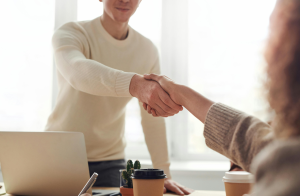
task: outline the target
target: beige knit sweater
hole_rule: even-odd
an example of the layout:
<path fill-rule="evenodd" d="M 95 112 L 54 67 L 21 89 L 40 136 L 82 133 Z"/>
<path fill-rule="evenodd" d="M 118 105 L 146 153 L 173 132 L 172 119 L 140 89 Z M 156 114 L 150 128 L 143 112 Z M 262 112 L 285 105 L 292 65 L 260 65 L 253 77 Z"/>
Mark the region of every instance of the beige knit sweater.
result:
<path fill-rule="evenodd" d="M 126 146 L 125 133 L 125 109 L 127 104 L 132 98 L 129 89 L 131 78 L 136 74 L 155 73 L 159 74 L 160 70 L 158 51 L 151 41 L 130 27 L 129 28 L 128 37 L 124 40 L 116 40 L 106 31 L 98 17 L 92 20 L 66 23 L 55 32 L 53 36 L 53 44 L 54 56 L 57 67 L 57 73 L 59 88 L 59 92 L 56 105 L 48 120 L 45 131 L 59 131 L 82 132 L 85 138 L 88 160 L 89 162 L 123 159 L 125 158 L 124 150 Z M 155 118 L 148 114 L 143 108 L 142 104 L 140 104 L 141 122 L 143 129 L 146 144 L 150 154 L 154 168 L 163 169 L 169 178 L 171 177 L 169 167 L 170 163 L 168 154 L 165 123 L 164 118 Z"/>
<path fill-rule="evenodd" d="M 209 111 L 206 119 L 204 131 L 204 136 L 206 140 L 206 144 L 212 149 L 227 157 L 247 171 L 251 171 L 255 176 L 255 183 L 253 187 L 252 194 L 254 196 L 300 196 L 300 138 L 296 138 L 283 141 L 275 139 L 271 127 L 265 123 L 256 118 L 222 104 L 218 103 L 213 105 Z"/>

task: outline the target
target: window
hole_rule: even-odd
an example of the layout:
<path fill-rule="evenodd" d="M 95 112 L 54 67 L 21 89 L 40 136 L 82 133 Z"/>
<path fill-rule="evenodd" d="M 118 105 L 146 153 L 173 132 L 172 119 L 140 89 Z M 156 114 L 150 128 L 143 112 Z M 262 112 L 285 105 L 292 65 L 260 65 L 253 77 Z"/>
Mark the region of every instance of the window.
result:
<path fill-rule="evenodd" d="M 162 65 L 162 72 L 176 81 L 188 85 L 214 101 L 221 102 L 266 120 L 265 110 L 267 106 L 262 93 L 263 85 L 264 69 L 263 48 L 268 31 L 269 16 L 275 4 L 275 0 L 267 0 L 262 2 L 258 0 L 245 1 L 233 0 L 224 1 L 220 0 L 191 0 L 187 1 L 173 0 L 143 1 L 129 23 L 132 27 L 152 40 L 156 45 L 161 53 Z M 203 124 L 189 113 L 185 111 L 178 115 L 167 119 L 167 123 L 171 156 L 176 159 L 217 160 L 224 160 L 221 156 L 206 147 L 203 135 Z M 136 100 L 132 100 L 127 107 L 126 124 L 126 134 L 128 143 L 127 154 L 131 156 L 149 157 L 144 141 L 140 123 L 139 108 Z M 89 2 L 82 0 L 78 0 L 78 20 L 92 19 L 102 14 L 102 4 L 98 2 Z M 143 149 L 132 155 L 131 150 L 137 149 Z"/>
<path fill-rule="evenodd" d="M 263 90 L 264 68 L 263 49 L 268 32 L 269 16 L 274 7 L 276 0 L 226 0 L 190 0 L 186 1 L 178 0 L 153 0 L 149 1 L 143 1 L 129 23 L 133 28 L 152 40 L 159 50 L 161 58 L 162 73 L 179 83 L 188 85 L 214 101 L 221 102 L 266 120 L 267 116 L 265 112 L 267 105 L 264 99 Z M 0 32 L 1 49 L 0 64 L 1 68 L 0 77 L 0 130 L 23 131 L 40 131 L 44 129 L 48 117 L 51 112 L 52 98 L 55 102 L 56 93 L 55 80 L 52 85 L 53 64 L 52 57 L 51 39 L 53 32 L 53 28 L 71 20 L 90 20 L 102 15 L 102 3 L 94 0 L 66 0 L 62 1 L 46 0 L 42 1 L 34 0 L 24 1 L 17 0 L 13 1 L 1 1 L 0 6 L 0 17 L 10 19 L 2 21 L 7 30 Z M 223 160 L 221 156 L 206 147 L 203 136 L 203 124 L 186 111 L 182 111 L 179 115 L 166 119 L 171 157 L 175 159 L 200 160 Z M 128 156 L 135 158 L 149 158 L 140 122 L 139 107 L 135 98 L 128 104 L 126 116 L 126 134 L 128 145 L 126 152 Z M 54 84 L 53 95 L 50 93 Z M 138 147 L 139 151 L 134 151 Z M 56 10 L 56 18 L 54 14 Z"/>
<path fill-rule="evenodd" d="M 253 0 L 244 1 L 236 0 L 213 0 L 209 1 L 201 0 L 189 0 L 188 25 L 188 85 L 204 95 L 215 101 L 224 103 L 258 117 L 263 120 L 267 120 L 266 108 L 268 106 L 264 98 L 263 89 L 264 70 L 265 66 L 263 55 L 264 46 L 268 33 L 269 17 L 275 4 L 275 0 L 265 0 L 267 1 Z M 189 113 L 188 118 L 188 126 L 189 124 L 187 139 L 188 140 L 187 153 L 192 156 L 208 153 L 213 153 L 205 145 L 203 134 L 203 124 Z"/>
<path fill-rule="evenodd" d="M 25 1 L 19 0 L 9 1 L 0 1 L 0 17 L 3 19 L 1 23 L 2 27 L 0 34 L 0 71 L 0 131 L 43 131 L 48 117 L 51 111 L 51 104 L 52 74 L 53 70 L 52 57 L 51 38 L 53 33 L 54 21 L 54 0 L 42 0 L 44 1 L 32 0 Z"/>

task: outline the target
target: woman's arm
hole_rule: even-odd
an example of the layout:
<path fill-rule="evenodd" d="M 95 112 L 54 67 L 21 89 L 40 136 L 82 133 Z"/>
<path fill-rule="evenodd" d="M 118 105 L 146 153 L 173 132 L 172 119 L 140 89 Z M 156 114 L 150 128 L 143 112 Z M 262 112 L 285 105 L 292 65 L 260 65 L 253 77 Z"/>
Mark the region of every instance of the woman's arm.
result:
<path fill-rule="evenodd" d="M 272 128 L 267 124 L 254 117 L 220 103 L 215 104 L 211 101 L 188 87 L 176 84 L 167 77 L 152 74 L 143 76 L 147 79 L 151 79 L 157 81 L 176 103 L 181 105 L 186 108 L 201 121 L 205 123 L 204 132 L 205 141 L 207 146 L 232 160 L 236 164 L 240 166 L 246 171 L 250 171 L 250 166 L 255 156 L 268 144 L 273 140 Z M 151 109 L 152 114 L 156 114 Z"/>
<path fill-rule="evenodd" d="M 144 78 L 150 80 L 154 80 L 158 82 L 161 86 L 170 96 L 174 102 L 178 104 L 183 106 L 191 113 L 203 123 L 205 123 L 206 116 L 209 109 L 214 103 L 214 102 L 208 99 L 200 94 L 194 90 L 186 86 L 177 84 L 172 81 L 172 80 L 165 76 L 160 76 L 155 74 L 152 74 L 148 75 L 144 75 Z M 152 116 L 157 116 L 154 110 L 151 111 L 152 108 L 148 107 L 148 113 L 152 113 L 154 115 Z M 145 106 L 144 104 L 144 108 L 146 109 Z"/>
<path fill-rule="evenodd" d="M 203 123 L 205 123 L 205 120 L 210 107 L 214 104 L 214 102 L 208 99 L 189 87 L 182 85 L 176 85 L 175 88 L 175 92 L 176 96 L 180 99 L 180 105 L 184 106 L 187 110 L 191 113 Z"/>

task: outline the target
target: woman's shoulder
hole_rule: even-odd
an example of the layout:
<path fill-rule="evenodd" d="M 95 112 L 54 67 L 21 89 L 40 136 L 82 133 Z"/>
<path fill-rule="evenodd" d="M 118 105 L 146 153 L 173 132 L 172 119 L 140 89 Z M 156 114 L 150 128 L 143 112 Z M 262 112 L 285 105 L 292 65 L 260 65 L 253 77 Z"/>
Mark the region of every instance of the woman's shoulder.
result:
<path fill-rule="evenodd" d="M 296 137 L 296 138 L 284 140 L 277 140 L 273 142 L 263 149 L 257 156 L 254 160 L 252 164 L 252 172 L 255 176 L 255 184 L 253 188 L 254 194 L 252 195 L 263 195 L 267 196 L 270 195 L 274 196 L 285 195 L 300 195 L 300 137 Z"/>

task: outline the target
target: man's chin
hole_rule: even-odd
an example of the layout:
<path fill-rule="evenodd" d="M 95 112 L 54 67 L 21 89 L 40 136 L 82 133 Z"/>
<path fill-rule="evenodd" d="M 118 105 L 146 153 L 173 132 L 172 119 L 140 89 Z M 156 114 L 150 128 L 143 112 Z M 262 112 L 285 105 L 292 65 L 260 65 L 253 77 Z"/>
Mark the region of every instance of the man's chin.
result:
<path fill-rule="evenodd" d="M 117 20 L 118 22 L 123 23 L 128 23 L 129 21 L 129 19 L 125 19 L 123 20 Z"/>
<path fill-rule="evenodd" d="M 123 23 L 127 22 L 127 24 L 130 18 L 130 15 L 129 17 L 127 16 L 117 16 L 113 18 L 115 19 L 114 20 L 117 22 Z"/>

